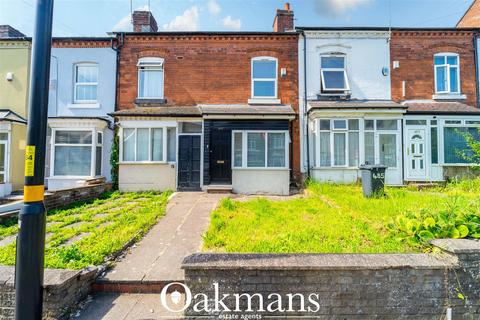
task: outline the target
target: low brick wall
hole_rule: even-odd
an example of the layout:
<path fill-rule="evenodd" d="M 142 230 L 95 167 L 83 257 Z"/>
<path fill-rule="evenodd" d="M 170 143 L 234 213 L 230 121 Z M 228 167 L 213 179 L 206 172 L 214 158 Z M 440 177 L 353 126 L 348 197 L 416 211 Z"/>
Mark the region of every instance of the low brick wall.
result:
<path fill-rule="evenodd" d="M 98 270 L 95 266 L 91 268 L 82 270 L 70 270 L 46 269 L 44 276 L 44 302 L 43 319 L 60 319 L 67 318 L 69 311 L 73 308 L 88 295 L 91 285 L 98 274 Z M 0 266 L 0 319 L 5 320 L 14 319 L 15 296 L 14 281 L 14 267 L 8 266 Z"/>
<path fill-rule="evenodd" d="M 68 189 L 60 190 L 49 192 L 45 195 L 45 200 L 44 200 L 47 210 L 51 210 L 71 204 L 78 201 L 82 201 L 91 200 L 99 197 L 103 193 L 112 189 L 112 185 L 109 183 L 103 183 L 96 185 L 79 187 Z"/>
<path fill-rule="evenodd" d="M 295 317 L 306 316 L 325 319 L 447 319 L 446 314 L 451 311 L 454 319 L 480 319 L 480 242 L 471 240 L 437 240 L 432 243 L 442 249 L 442 253 L 428 254 L 316 254 L 302 255 L 208 254 L 194 254 L 185 259 L 182 267 L 185 271 L 185 283 L 194 297 L 185 313 L 186 317 L 193 319 L 200 315 L 215 315 L 219 318 L 226 319 L 226 315 L 250 314 L 258 319 L 264 316 L 284 316 Z M 237 305 L 237 299 L 234 294 L 260 294 L 263 299 L 263 311 L 257 311 L 261 304 L 258 295 L 251 298 L 253 312 L 244 312 L 248 307 L 248 300 L 245 296 L 237 298 L 240 312 L 225 311 L 221 305 L 215 310 L 215 287 L 218 287 L 218 295 L 221 299 L 224 294 L 230 294 L 223 301 L 228 308 L 234 311 Z M 193 307 L 201 296 L 194 296 L 199 293 L 208 294 L 208 310 Z M 292 299 L 291 311 L 280 312 L 276 303 L 268 312 L 268 305 L 279 298 L 274 294 L 281 296 L 281 308 L 289 310 L 289 299 Z M 300 296 L 289 296 L 289 294 L 302 294 L 305 300 L 303 310 Z M 462 293 L 466 298 L 462 300 L 457 296 Z M 317 302 L 312 303 L 309 298 Z"/>

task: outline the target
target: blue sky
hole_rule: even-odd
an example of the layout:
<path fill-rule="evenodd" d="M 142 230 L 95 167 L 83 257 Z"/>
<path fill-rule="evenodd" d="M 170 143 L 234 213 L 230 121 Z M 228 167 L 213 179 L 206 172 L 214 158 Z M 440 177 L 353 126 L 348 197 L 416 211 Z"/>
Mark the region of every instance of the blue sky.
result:
<path fill-rule="evenodd" d="M 297 26 L 388 26 L 391 20 L 392 26 L 403 27 L 453 27 L 469 6 L 473 0 L 290 0 L 291 6 L 295 13 Z M 150 7 L 158 23 L 160 30 L 240 31 L 271 31 L 275 8 L 282 8 L 285 1 L 275 0 L 150 0 Z M 103 36 L 114 29 L 123 30 L 129 29 L 130 0 L 55 0 L 54 17 L 54 36 Z M 0 24 L 9 24 L 26 34 L 31 36 L 34 16 L 34 0 L 0 0 Z M 147 7 L 149 0 L 132 0 L 134 9 Z"/>

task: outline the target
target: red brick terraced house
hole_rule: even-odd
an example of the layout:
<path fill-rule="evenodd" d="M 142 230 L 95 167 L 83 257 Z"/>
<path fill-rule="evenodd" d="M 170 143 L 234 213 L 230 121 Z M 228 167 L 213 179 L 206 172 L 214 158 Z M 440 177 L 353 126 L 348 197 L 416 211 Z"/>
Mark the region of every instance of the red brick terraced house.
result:
<path fill-rule="evenodd" d="M 391 36 L 391 81 L 392 99 L 405 105 L 407 109 L 403 121 L 403 141 L 404 181 L 441 181 L 471 173 L 471 164 L 468 158 L 470 152 L 464 137 L 466 131 L 478 137 L 478 128 L 480 124 L 480 113 L 478 107 L 478 60 L 476 50 L 477 29 L 394 29 Z"/>
<path fill-rule="evenodd" d="M 274 32 L 157 32 L 155 18 L 148 12 L 134 12 L 134 32 L 117 33 L 117 48 L 119 52 L 117 90 L 117 110 L 113 114 L 118 125 L 119 145 L 119 189 L 124 190 L 232 190 L 239 193 L 256 194 L 289 194 L 290 184 L 300 181 L 300 160 L 298 110 L 298 34 L 293 29 L 293 12 L 288 7 L 278 11 L 274 23 Z"/>

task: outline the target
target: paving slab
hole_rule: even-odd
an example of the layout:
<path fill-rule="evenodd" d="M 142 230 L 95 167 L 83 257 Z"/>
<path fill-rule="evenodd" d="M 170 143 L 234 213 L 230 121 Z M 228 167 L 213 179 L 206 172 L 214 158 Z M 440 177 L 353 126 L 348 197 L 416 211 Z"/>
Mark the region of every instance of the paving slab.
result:
<path fill-rule="evenodd" d="M 1 239 L 0 240 L 0 247 L 9 245 L 9 244 L 13 243 L 16 239 L 16 234 L 14 235 L 7 236 Z"/>
<path fill-rule="evenodd" d="M 210 194 L 199 192 L 182 192 L 174 195 L 167 205 L 165 216 L 150 231 L 141 241 L 131 248 L 101 280 L 110 281 L 179 281 L 184 280 L 184 272 L 180 269 L 182 260 L 187 256 L 200 250 L 202 243 L 202 236 L 208 226 L 211 212 L 218 204 L 219 200 L 227 196 L 223 194 Z"/>
<path fill-rule="evenodd" d="M 160 294 L 96 294 L 90 302 L 86 305 L 84 309 L 73 315 L 70 320 L 90 320 L 94 319 L 111 320 L 126 320 L 149 319 L 183 319 L 182 315 L 177 313 L 173 313 L 167 310 L 161 305 L 160 298 Z M 181 303 L 183 304 L 183 294 Z"/>

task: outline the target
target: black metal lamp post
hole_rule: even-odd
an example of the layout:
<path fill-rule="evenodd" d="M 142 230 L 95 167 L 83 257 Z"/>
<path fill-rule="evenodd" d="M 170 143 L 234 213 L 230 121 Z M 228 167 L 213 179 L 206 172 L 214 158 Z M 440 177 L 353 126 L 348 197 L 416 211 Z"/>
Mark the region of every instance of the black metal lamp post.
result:
<path fill-rule="evenodd" d="M 44 183 L 47 123 L 48 115 L 48 101 L 50 62 L 52 34 L 53 0 L 37 0 L 34 33 L 32 40 L 31 73 L 30 74 L 27 142 L 25 158 L 25 172 L 24 205 L 19 215 L 19 229 L 17 241 L 15 285 L 16 298 L 15 311 L 15 318 L 19 320 L 32 320 L 42 318 L 43 291 L 44 255 L 45 239 L 46 213 L 44 202 Z"/>

